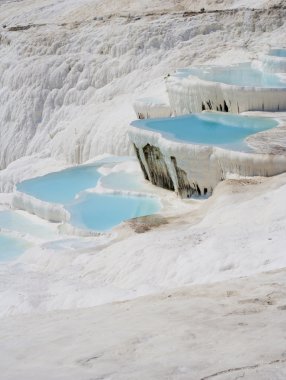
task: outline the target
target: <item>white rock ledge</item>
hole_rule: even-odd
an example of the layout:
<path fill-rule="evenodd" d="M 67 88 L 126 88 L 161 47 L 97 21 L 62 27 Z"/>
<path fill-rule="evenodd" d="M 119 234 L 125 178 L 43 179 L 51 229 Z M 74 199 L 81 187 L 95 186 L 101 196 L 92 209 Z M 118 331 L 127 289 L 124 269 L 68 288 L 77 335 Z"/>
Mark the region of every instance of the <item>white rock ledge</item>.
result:
<path fill-rule="evenodd" d="M 12 206 L 14 209 L 18 209 L 26 211 L 48 221 L 57 223 L 68 222 L 70 218 L 69 212 L 61 205 L 42 201 L 24 193 L 20 192 L 15 192 L 12 201 Z"/>
<path fill-rule="evenodd" d="M 277 47 L 279 48 L 274 48 L 270 49 L 268 54 L 263 56 L 261 60 L 263 64 L 263 69 L 265 72 L 274 73 L 286 73 L 286 50 L 285 48 L 281 48 Z"/>
<path fill-rule="evenodd" d="M 181 115 L 209 110 L 229 112 L 237 114 L 242 112 L 251 111 L 265 111 L 274 112 L 286 110 L 286 83 L 284 88 L 277 88 L 233 85 L 205 80 L 201 79 L 194 75 L 190 75 L 186 77 L 175 76 L 169 76 L 166 80 L 166 85 L 170 103 L 172 114 L 177 115 Z"/>
<path fill-rule="evenodd" d="M 165 102 L 155 98 L 142 98 L 140 99 L 136 99 L 133 105 L 134 110 L 139 120 L 140 119 L 158 118 L 163 117 L 170 117 L 172 114 L 172 112 L 169 104 L 165 103 Z"/>
<path fill-rule="evenodd" d="M 286 73 L 286 57 L 280 57 L 268 55 L 266 55 L 263 59 L 263 67 L 264 71 L 270 72 L 273 73 Z"/>
<path fill-rule="evenodd" d="M 158 186 L 174 191 L 183 198 L 189 197 L 194 194 L 201 195 L 211 194 L 216 185 L 221 181 L 233 175 L 249 177 L 254 176 L 261 176 L 268 177 L 286 172 L 286 127 L 282 125 L 268 131 L 259 133 L 251 136 L 246 140 L 253 149 L 253 153 L 233 151 L 217 147 L 172 141 L 164 137 L 160 133 L 134 127 L 129 127 L 129 137 L 134 146 L 136 154 L 146 179 Z M 272 143 L 272 151 L 269 147 L 270 141 L 276 141 L 276 145 Z"/>

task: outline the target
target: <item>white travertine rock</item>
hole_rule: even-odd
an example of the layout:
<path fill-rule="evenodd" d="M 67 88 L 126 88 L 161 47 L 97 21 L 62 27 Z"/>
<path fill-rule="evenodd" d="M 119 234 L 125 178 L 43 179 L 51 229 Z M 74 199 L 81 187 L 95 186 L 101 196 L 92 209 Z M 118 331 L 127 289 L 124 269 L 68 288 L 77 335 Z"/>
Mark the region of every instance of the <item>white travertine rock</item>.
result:
<path fill-rule="evenodd" d="M 135 111 L 138 118 L 139 119 L 159 118 L 162 117 L 170 117 L 172 114 L 170 107 L 170 105 L 165 102 L 158 100 L 160 99 L 150 98 L 143 98 L 139 99 L 136 99 L 134 103 L 133 104 L 134 111 Z"/>
<path fill-rule="evenodd" d="M 163 156 L 158 160 L 164 161 L 167 168 L 167 176 L 170 177 L 176 192 L 183 197 L 188 197 L 195 193 L 201 195 L 206 194 L 210 194 L 219 182 L 231 176 L 243 176 L 247 177 L 258 176 L 270 177 L 282 173 L 286 171 L 286 139 L 280 136 L 285 134 L 285 126 L 282 125 L 265 132 L 261 132 L 251 136 L 246 139 L 247 143 L 253 148 L 253 152 L 243 152 L 224 149 L 219 147 L 180 142 L 169 140 L 160 133 L 132 127 L 129 128 L 129 136 L 132 142 L 136 147 L 138 151 L 137 157 L 140 161 L 146 172 L 149 180 L 153 181 L 147 161 L 142 159 L 144 156 L 143 148 L 149 145 L 151 149 L 156 147 Z M 180 188 L 178 174 L 177 169 L 185 171 L 186 178 L 190 189 Z M 270 142 L 275 140 L 272 147 L 272 152 Z M 160 171 L 160 164 L 157 168 L 152 169 Z"/>
<path fill-rule="evenodd" d="M 17 209 L 24 210 L 32 214 L 34 214 L 48 221 L 52 222 L 56 222 L 60 223 L 69 221 L 70 217 L 68 211 L 64 209 L 62 205 L 55 204 L 42 201 L 24 193 L 19 192 L 15 192 L 13 196 L 12 203 L 12 208 Z"/>
<path fill-rule="evenodd" d="M 268 55 L 266 55 L 263 59 L 263 69 L 268 72 L 281 73 L 286 73 L 286 57 L 279 57 Z"/>
<path fill-rule="evenodd" d="M 231 84 L 221 83 L 202 79 L 194 75 L 191 75 L 183 77 L 175 75 L 167 78 L 166 83 L 171 109 L 174 114 L 179 115 L 210 110 L 224 111 L 234 113 L 239 113 L 249 111 L 281 111 L 286 110 L 286 82 L 284 87 L 270 87 L 242 86 Z"/>

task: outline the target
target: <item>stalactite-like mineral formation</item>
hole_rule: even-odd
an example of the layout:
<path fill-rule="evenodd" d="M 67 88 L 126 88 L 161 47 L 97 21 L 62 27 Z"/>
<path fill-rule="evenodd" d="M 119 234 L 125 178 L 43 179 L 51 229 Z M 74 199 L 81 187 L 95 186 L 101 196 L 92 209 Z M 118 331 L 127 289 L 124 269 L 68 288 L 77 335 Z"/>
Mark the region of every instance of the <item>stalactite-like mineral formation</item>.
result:
<path fill-rule="evenodd" d="M 245 140 L 249 143 L 249 149 L 245 151 L 237 151 L 217 146 L 176 141 L 170 137 L 156 131 L 138 127 L 138 120 L 129 129 L 129 137 L 133 144 L 145 178 L 155 185 L 170 190 L 174 190 L 181 198 L 187 198 L 193 195 L 204 195 L 211 194 L 216 185 L 224 179 L 235 176 L 273 176 L 286 171 L 286 144 L 285 139 L 281 139 L 281 131 L 286 130 L 283 125 L 252 135 Z M 275 141 L 274 146 L 270 141 Z"/>
<path fill-rule="evenodd" d="M 166 79 L 166 83 L 171 109 L 173 114 L 178 115 L 200 112 L 206 110 L 230 112 L 236 114 L 247 111 L 279 111 L 286 110 L 286 82 L 280 81 L 279 77 L 273 74 L 264 73 L 259 70 L 253 68 L 248 64 L 241 64 L 241 65 L 225 67 L 206 66 L 201 68 L 192 68 L 189 70 L 180 71 L 174 75 L 170 76 Z"/>

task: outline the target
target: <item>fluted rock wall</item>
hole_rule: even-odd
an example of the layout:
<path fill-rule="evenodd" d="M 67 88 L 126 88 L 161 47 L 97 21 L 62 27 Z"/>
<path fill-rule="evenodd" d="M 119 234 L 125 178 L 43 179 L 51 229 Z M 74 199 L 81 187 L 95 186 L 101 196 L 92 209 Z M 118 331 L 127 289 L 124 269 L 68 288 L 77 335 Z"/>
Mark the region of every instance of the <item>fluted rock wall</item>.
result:
<path fill-rule="evenodd" d="M 211 110 L 229 112 L 236 114 L 247 111 L 282 111 L 286 110 L 286 88 L 273 88 L 245 87 L 214 82 L 203 80 L 193 76 L 182 78 L 176 76 L 172 76 L 167 79 L 166 83 L 172 112 L 177 115 L 181 115 L 190 113 L 199 112 L 206 110 Z"/>
<path fill-rule="evenodd" d="M 264 138 L 259 137 L 259 133 L 257 139 L 258 143 L 257 152 L 253 151 L 253 153 L 245 152 L 233 151 L 213 146 L 208 146 L 177 142 L 167 139 L 159 133 L 137 128 L 129 127 L 129 136 L 135 148 L 142 169 L 146 178 L 154 184 L 169 190 L 175 190 L 178 195 L 182 197 L 189 197 L 194 194 L 201 195 L 211 194 L 216 185 L 221 181 L 231 176 L 264 176 L 266 177 L 276 175 L 286 171 L 286 159 L 285 150 L 281 149 L 282 154 L 274 154 L 270 151 L 268 154 L 258 153 L 263 150 L 263 146 L 268 145 L 268 141 L 275 137 L 275 134 L 279 133 L 279 127 L 261 134 Z M 251 139 L 253 146 L 255 140 L 252 135 Z"/>

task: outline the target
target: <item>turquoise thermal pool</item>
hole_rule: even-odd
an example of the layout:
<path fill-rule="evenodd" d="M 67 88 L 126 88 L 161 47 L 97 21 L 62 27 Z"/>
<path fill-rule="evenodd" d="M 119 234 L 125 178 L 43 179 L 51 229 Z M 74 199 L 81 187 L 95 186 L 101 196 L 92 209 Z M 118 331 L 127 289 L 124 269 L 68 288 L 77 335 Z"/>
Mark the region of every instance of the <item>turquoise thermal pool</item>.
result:
<path fill-rule="evenodd" d="M 97 170 L 97 167 L 90 165 L 80 166 L 48 174 L 44 176 L 38 177 L 28 180 L 22 182 L 17 185 L 17 190 L 25 193 L 44 201 L 49 202 L 64 204 L 71 202 L 79 192 L 89 188 L 95 187 L 100 176 Z"/>
<path fill-rule="evenodd" d="M 160 210 L 160 204 L 157 199 L 149 197 L 126 196 L 120 195 L 109 195 L 93 194 L 91 193 L 84 196 L 77 202 L 68 207 L 68 210 L 71 214 L 71 224 L 77 227 L 82 228 L 99 231 L 106 231 L 126 220 L 136 217 L 154 214 Z"/>
<path fill-rule="evenodd" d="M 286 49 L 271 49 L 268 54 L 270 56 L 272 56 L 282 58 L 286 58 Z"/>
<path fill-rule="evenodd" d="M 144 183 L 141 187 L 139 179 L 134 178 L 133 173 L 117 172 L 104 176 L 99 173 L 97 164 L 88 166 L 80 166 L 24 181 L 17 185 L 17 190 L 30 195 L 43 201 L 62 204 L 69 212 L 71 216 L 70 223 L 74 226 L 91 230 L 100 231 L 106 231 L 126 220 L 137 217 L 154 214 L 160 210 L 160 203 L 157 199 L 150 196 L 130 196 L 119 192 L 126 191 L 139 191 L 145 190 Z M 117 192 L 112 194 L 84 192 L 85 190 L 96 187 L 99 180 L 104 187 Z"/>
<path fill-rule="evenodd" d="M 234 150 L 248 151 L 250 150 L 245 141 L 248 136 L 270 129 L 277 126 L 278 122 L 274 119 L 259 117 L 252 117 L 218 113 L 205 113 L 199 114 L 193 114 L 184 116 L 180 116 L 172 118 L 152 119 L 136 120 L 131 124 L 135 127 L 140 128 L 155 132 L 158 132 L 168 139 L 181 142 L 206 145 L 212 145 Z"/>
<path fill-rule="evenodd" d="M 15 258 L 23 253 L 27 249 L 29 245 L 25 240 L 17 238 L 12 237 L 7 234 L 0 233 L 0 262 L 3 261 L 7 261 L 15 259 Z"/>
<path fill-rule="evenodd" d="M 176 76 L 184 78 L 190 75 L 195 76 L 203 80 L 222 83 L 232 85 L 247 87 L 276 88 L 286 88 L 286 82 L 282 80 L 279 76 L 271 73 L 266 73 L 257 69 L 253 68 L 250 63 L 244 63 L 226 67 L 216 66 L 205 66 L 197 67 L 186 69 L 181 69 L 176 72 Z"/>

